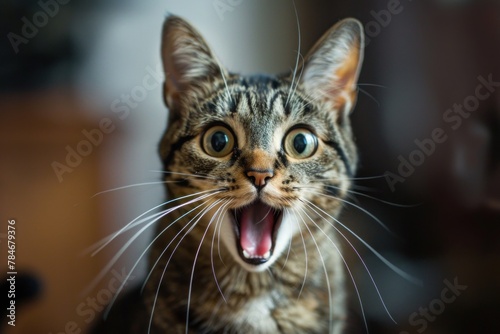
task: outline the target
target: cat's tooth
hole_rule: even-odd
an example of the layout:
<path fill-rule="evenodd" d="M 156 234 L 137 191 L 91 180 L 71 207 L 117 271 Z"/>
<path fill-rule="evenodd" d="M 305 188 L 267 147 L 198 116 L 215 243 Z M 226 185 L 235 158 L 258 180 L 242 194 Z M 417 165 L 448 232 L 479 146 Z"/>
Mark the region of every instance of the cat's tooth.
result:
<path fill-rule="evenodd" d="M 267 260 L 268 259 L 269 259 L 271 255 L 270 251 L 269 251 L 265 253 L 263 257 L 263 258 Z"/>
<path fill-rule="evenodd" d="M 243 250 L 243 254 L 246 259 L 250 259 L 251 257 L 249 253 L 245 250 Z"/>

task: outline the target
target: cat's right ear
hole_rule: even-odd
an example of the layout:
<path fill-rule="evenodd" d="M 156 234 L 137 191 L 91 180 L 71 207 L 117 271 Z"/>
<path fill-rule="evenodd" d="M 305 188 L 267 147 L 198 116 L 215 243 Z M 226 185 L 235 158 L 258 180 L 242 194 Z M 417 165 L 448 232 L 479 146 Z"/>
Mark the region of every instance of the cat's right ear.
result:
<path fill-rule="evenodd" d="M 163 65 L 166 76 L 164 86 L 164 99 L 166 104 L 172 111 L 179 102 L 183 94 L 188 93 L 193 88 L 198 87 L 203 83 L 210 82 L 213 78 L 221 76 L 222 69 L 202 36 L 187 22 L 179 17 L 171 15 L 166 20 L 163 27 L 161 52 Z"/>

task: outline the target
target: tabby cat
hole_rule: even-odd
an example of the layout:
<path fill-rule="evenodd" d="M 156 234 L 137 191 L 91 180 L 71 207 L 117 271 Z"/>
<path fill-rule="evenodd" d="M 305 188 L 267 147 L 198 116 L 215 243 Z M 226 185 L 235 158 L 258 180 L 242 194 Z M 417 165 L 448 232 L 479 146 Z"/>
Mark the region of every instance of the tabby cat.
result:
<path fill-rule="evenodd" d="M 160 154 L 164 167 L 164 180 L 170 200 L 162 212 L 150 253 L 150 272 L 142 294 L 131 294 L 112 308 L 107 323 L 95 333 L 303 333 L 337 334 L 344 332 L 346 317 L 343 258 L 337 244 L 336 220 L 356 169 L 357 157 L 349 120 L 356 98 L 358 77 L 363 56 L 363 28 L 355 19 L 343 20 L 327 31 L 292 73 L 278 76 L 265 75 L 243 76 L 229 72 L 221 66 L 200 34 L 180 17 L 169 16 L 164 24 L 162 42 L 162 58 L 165 71 L 164 98 L 169 111 L 168 127 L 160 143 Z"/>

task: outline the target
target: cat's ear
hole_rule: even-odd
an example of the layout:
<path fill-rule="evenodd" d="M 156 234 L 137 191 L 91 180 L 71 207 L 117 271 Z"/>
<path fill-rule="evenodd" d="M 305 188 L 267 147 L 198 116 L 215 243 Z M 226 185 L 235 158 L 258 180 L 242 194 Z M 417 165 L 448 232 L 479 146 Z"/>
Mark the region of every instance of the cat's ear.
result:
<path fill-rule="evenodd" d="M 192 88 L 203 83 L 210 82 L 213 78 L 221 76 L 221 71 L 223 71 L 203 37 L 187 22 L 179 17 L 171 15 L 166 20 L 163 27 L 162 36 L 162 44 L 161 49 L 163 66 L 165 71 L 164 97 L 166 105 L 172 109 L 178 101 L 181 95 L 187 92 Z"/>
<path fill-rule="evenodd" d="M 307 94 L 313 98 L 328 103 L 332 109 L 342 111 L 347 115 L 353 108 L 356 100 L 357 88 L 357 82 L 363 58 L 364 42 L 363 26 L 359 21 L 351 18 L 341 21 L 327 31 L 322 37 L 314 46 L 305 58 L 301 82 Z"/>

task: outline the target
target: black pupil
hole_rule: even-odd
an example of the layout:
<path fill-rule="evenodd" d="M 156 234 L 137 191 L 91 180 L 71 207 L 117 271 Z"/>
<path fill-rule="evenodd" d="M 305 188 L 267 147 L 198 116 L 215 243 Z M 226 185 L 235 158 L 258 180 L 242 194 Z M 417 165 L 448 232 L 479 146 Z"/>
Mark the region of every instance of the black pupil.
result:
<path fill-rule="evenodd" d="M 308 142 L 306 136 L 303 134 L 299 134 L 295 136 L 293 140 L 293 145 L 296 152 L 300 154 L 304 152 L 307 146 Z"/>
<path fill-rule="evenodd" d="M 211 139 L 211 144 L 214 151 L 219 152 L 223 151 L 229 141 L 229 138 L 224 132 L 218 131 L 213 134 L 213 135 Z"/>

